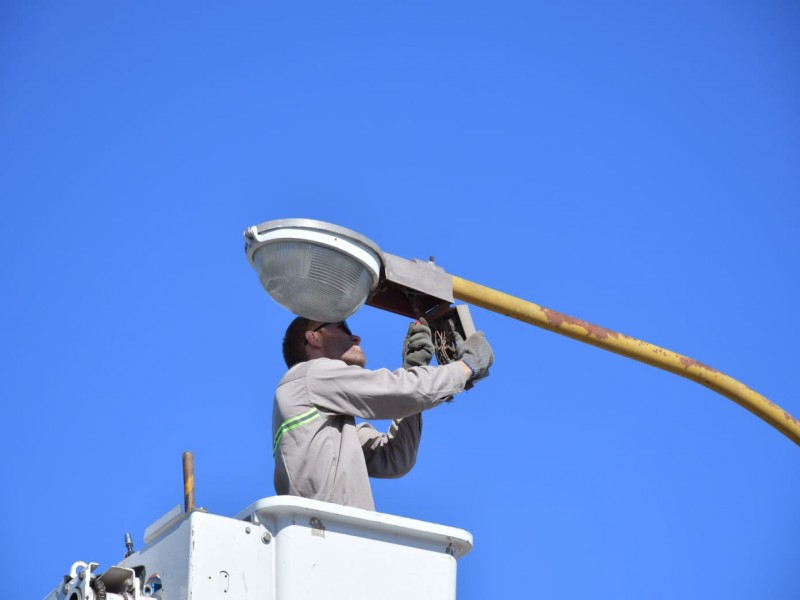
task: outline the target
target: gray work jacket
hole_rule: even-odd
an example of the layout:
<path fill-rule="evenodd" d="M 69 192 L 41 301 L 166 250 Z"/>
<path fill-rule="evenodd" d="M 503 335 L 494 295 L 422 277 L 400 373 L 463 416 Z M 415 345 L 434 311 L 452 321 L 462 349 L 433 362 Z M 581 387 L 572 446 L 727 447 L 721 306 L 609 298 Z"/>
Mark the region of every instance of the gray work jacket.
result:
<path fill-rule="evenodd" d="M 282 377 L 275 394 L 272 429 L 275 464 L 274 481 L 276 493 L 312 498 L 343 505 L 375 510 L 368 477 L 400 477 L 413 467 L 421 434 L 421 411 L 437 406 L 449 397 L 463 390 L 465 379 L 462 366 L 456 363 L 436 367 L 415 367 L 408 370 L 371 370 L 347 365 L 341 360 L 319 358 L 295 365 Z M 394 419 L 389 432 L 383 435 L 366 423 L 356 425 L 354 417 L 366 419 Z"/>

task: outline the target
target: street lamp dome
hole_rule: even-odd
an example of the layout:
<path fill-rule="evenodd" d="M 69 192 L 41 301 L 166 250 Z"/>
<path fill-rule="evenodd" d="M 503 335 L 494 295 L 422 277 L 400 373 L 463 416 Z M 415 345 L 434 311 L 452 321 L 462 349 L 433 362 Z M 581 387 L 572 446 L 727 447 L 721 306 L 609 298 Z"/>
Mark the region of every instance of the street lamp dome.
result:
<path fill-rule="evenodd" d="M 337 322 L 349 317 L 361 307 L 378 284 L 382 262 L 380 249 L 370 240 L 351 230 L 320 221 L 305 219 L 284 219 L 265 222 L 245 230 L 245 250 L 251 266 L 255 269 L 264 288 L 274 300 L 295 314 L 320 322 Z"/>

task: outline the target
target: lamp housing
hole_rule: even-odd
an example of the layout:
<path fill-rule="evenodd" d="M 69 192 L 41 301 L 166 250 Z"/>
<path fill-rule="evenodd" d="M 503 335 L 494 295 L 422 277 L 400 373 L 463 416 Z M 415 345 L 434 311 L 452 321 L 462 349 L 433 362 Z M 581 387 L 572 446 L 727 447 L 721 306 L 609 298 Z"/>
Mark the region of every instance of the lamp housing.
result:
<path fill-rule="evenodd" d="M 346 228 L 316 220 L 294 218 L 268 221 L 249 228 L 244 232 L 246 253 L 251 266 L 255 269 L 264 288 L 274 300 L 295 314 L 320 322 L 335 322 L 343 320 L 355 313 L 378 285 L 382 263 L 380 248 L 370 240 Z"/>

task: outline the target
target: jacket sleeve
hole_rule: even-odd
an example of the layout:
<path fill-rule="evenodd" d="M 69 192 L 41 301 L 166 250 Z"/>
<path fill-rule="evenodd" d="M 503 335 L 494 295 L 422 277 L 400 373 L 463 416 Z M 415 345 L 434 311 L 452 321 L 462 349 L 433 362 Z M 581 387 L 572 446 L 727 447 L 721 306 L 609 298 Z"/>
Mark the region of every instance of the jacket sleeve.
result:
<path fill-rule="evenodd" d="M 465 381 L 462 367 L 456 363 L 436 367 L 426 366 L 390 371 L 386 369 L 370 370 L 355 366 L 349 366 L 340 360 L 316 359 L 308 368 L 306 379 L 310 402 L 320 410 L 367 419 L 399 419 L 413 415 L 439 404 L 451 396 L 463 390 Z"/>
<path fill-rule="evenodd" d="M 403 476 L 410 471 L 415 464 L 422 431 L 422 414 L 417 414 L 406 418 L 394 420 L 386 434 L 380 433 L 367 423 L 362 423 L 357 426 L 358 437 L 361 444 L 365 459 L 369 476 L 379 478 L 394 478 Z"/>

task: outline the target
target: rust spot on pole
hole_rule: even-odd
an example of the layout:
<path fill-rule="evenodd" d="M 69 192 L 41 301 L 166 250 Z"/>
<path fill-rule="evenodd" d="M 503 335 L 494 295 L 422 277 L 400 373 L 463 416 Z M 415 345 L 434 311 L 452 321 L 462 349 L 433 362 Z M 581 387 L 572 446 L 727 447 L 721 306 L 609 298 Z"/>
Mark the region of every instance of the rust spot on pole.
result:
<path fill-rule="evenodd" d="M 542 307 L 542 310 L 545 314 L 549 323 L 558 329 L 564 324 L 571 326 L 579 326 L 588 332 L 588 334 L 598 339 L 616 338 L 621 337 L 619 333 L 584 321 L 547 308 Z"/>
<path fill-rule="evenodd" d="M 694 367 L 706 370 L 710 372 L 717 372 L 716 370 L 708 366 L 693 359 L 683 356 L 679 356 L 679 360 L 683 366 L 687 369 L 691 367 Z"/>
<path fill-rule="evenodd" d="M 799 421 L 790 414 L 785 411 L 783 412 L 785 420 L 792 422 L 794 424 L 800 424 L 800 421 Z"/>

